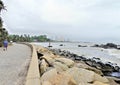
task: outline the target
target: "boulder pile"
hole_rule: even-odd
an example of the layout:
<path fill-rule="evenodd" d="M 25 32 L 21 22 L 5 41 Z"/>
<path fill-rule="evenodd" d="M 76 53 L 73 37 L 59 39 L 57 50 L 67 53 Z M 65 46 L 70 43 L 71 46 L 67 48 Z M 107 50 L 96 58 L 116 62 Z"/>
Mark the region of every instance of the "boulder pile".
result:
<path fill-rule="evenodd" d="M 96 44 L 93 46 L 91 47 L 100 47 L 106 49 L 112 48 L 116 49 L 120 49 L 120 46 L 113 43 L 108 43 L 106 44 L 102 44 L 100 45 Z"/>
<path fill-rule="evenodd" d="M 57 55 L 52 51 L 45 48 L 39 47 L 41 48 L 37 49 L 38 54 L 41 54 L 41 56 L 39 56 L 39 63 L 40 77 L 41 75 L 40 81 L 41 85 L 120 85 L 118 84 L 112 79 L 111 78 L 109 79 L 103 75 L 102 71 L 98 69 L 92 67 L 88 65 L 83 61 L 75 61 L 69 58 L 67 58 L 64 56 Z M 73 56 L 75 56 L 74 54 Z"/>

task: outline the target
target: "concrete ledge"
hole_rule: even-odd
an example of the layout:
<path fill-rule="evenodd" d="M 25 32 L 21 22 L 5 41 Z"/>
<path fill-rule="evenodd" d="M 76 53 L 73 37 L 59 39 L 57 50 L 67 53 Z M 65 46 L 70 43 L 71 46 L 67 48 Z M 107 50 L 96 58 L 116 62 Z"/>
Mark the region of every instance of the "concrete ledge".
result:
<path fill-rule="evenodd" d="M 26 81 L 25 85 L 40 85 L 40 76 L 38 62 L 38 58 L 36 50 L 34 45 L 31 44 L 32 52 L 32 57 L 28 71 L 26 79 Z"/>

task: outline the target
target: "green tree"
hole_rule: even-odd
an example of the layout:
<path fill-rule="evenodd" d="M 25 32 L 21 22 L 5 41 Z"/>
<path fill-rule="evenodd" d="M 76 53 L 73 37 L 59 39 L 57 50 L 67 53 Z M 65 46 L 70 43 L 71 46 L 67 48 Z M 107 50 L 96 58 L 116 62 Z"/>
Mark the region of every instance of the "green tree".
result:
<path fill-rule="evenodd" d="M 4 28 L 3 27 L 3 22 L 1 16 L 0 18 L 0 48 L 2 45 L 2 43 L 4 39 L 8 38 L 8 33 L 6 29 Z M 5 9 L 5 7 L 2 1 L 0 0 L 0 16 L 1 14 L 1 10 L 4 9 Z"/>

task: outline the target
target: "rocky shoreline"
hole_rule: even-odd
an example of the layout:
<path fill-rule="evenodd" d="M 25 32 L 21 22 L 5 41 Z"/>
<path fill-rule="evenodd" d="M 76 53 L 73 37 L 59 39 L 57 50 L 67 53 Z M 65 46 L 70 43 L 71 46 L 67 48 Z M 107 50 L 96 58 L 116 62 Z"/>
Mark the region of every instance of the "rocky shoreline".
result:
<path fill-rule="evenodd" d="M 113 76 L 109 74 L 111 74 L 115 72 L 118 73 L 120 73 L 120 67 L 116 64 L 110 62 L 104 63 L 102 62 L 100 58 L 92 57 L 94 58 L 86 58 L 83 56 L 78 56 L 77 54 L 71 53 L 68 51 L 63 50 L 65 51 L 63 51 L 59 49 L 49 49 L 56 55 L 64 56 L 66 58 L 72 59 L 74 61 L 82 61 L 86 64 L 97 69 L 101 70 L 105 76 Z M 120 75 L 114 75 L 115 77 L 120 78 Z"/>
<path fill-rule="evenodd" d="M 112 43 L 109 43 L 105 44 L 99 44 L 101 45 L 96 44 L 93 46 L 90 47 L 98 47 L 106 49 L 114 49 L 112 48 L 120 50 L 120 45 L 119 45 Z"/>
<path fill-rule="evenodd" d="M 50 49 L 39 47 L 37 47 L 37 51 L 38 53 L 40 74 L 41 78 L 40 77 L 41 85 L 119 85 L 120 83 L 120 81 L 119 76 L 115 76 L 115 77 L 109 74 L 115 72 L 119 73 L 120 71 L 120 67 L 109 62 L 107 63 L 106 64 L 101 61 L 100 58 L 96 58 L 94 57 L 90 59 L 88 59 L 83 56 L 79 56 L 75 54 L 71 53 L 68 51 L 63 51 L 59 49 Z"/>

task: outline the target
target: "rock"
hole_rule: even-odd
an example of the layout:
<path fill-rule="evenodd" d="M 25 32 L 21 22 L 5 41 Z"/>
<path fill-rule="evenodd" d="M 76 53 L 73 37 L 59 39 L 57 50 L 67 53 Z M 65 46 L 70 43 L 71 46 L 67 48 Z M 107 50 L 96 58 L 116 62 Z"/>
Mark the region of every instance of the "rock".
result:
<path fill-rule="evenodd" d="M 74 61 L 71 60 L 66 58 L 55 58 L 55 61 L 60 62 L 68 66 L 68 67 L 72 67 L 74 65 Z"/>
<path fill-rule="evenodd" d="M 44 85 L 52 85 L 50 82 L 46 81 L 45 81 L 41 84 Z"/>
<path fill-rule="evenodd" d="M 92 84 L 95 85 L 109 85 L 111 84 L 107 84 L 97 81 L 96 81 Z"/>
<path fill-rule="evenodd" d="M 94 81 L 99 81 L 104 83 L 108 83 L 110 81 L 108 79 L 97 74 L 94 74 Z"/>
<path fill-rule="evenodd" d="M 80 47 L 88 47 L 85 45 L 86 46 L 79 45 L 77 46 Z"/>
<path fill-rule="evenodd" d="M 47 67 L 46 72 L 51 70 L 55 68 L 53 67 Z"/>
<path fill-rule="evenodd" d="M 58 71 L 66 71 L 68 68 L 68 66 L 64 64 L 63 64 L 60 62 L 54 62 L 53 64 L 53 68 L 54 66 L 57 70 Z"/>
<path fill-rule="evenodd" d="M 50 63 L 48 64 L 51 64 L 56 61 L 52 58 L 48 56 L 41 56 L 44 58 Z"/>
<path fill-rule="evenodd" d="M 63 44 L 58 45 L 61 46 L 63 46 Z"/>
<path fill-rule="evenodd" d="M 117 48 L 117 45 L 112 43 L 107 43 L 106 46 L 113 48 Z"/>
<path fill-rule="evenodd" d="M 119 66 L 115 66 L 114 69 L 115 71 L 119 72 L 120 71 L 120 67 Z"/>
<path fill-rule="evenodd" d="M 55 78 L 56 75 L 57 77 L 57 70 L 56 69 L 52 69 L 46 72 L 42 75 L 40 80 L 42 84 L 44 81 L 49 81 L 50 83 L 50 79 Z"/>
<path fill-rule="evenodd" d="M 110 84 L 106 84 L 98 81 L 96 81 L 92 84 L 88 83 L 81 83 L 78 85 L 108 85 Z"/>
<path fill-rule="evenodd" d="M 97 68 L 89 67 L 85 69 L 92 71 L 93 71 L 98 74 L 102 76 L 104 74 L 100 71 L 102 70 L 95 69 Z"/>
<path fill-rule="evenodd" d="M 43 58 L 40 64 L 40 74 L 42 74 L 46 71 L 47 67 L 47 64 Z"/>
<path fill-rule="evenodd" d="M 83 83 L 79 83 L 79 85 L 93 85 L 95 84 Z"/>
<path fill-rule="evenodd" d="M 98 74 L 101 75 L 102 75 L 104 74 L 100 71 L 102 70 L 95 69 L 97 68 L 91 67 L 89 66 L 84 63 L 77 63 L 75 66 L 79 68 L 83 68 L 88 70 L 93 71 Z"/>
<path fill-rule="evenodd" d="M 114 78 L 107 77 L 108 81 L 109 79 L 110 85 L 119 85 L 115 82 Z"/>
<path fill-rule="evenodd" d="M 81 47 L 81 45 L 78 45 L 78 47 Z"/>
<path fill-rule="evenodd" d="M 50 45 L 49 45 L 48 47 L 54 47 Z"/>
<path fill-rule="evenodd" d="M 103 65 L 101 70 L 104 72 L 113 72 L 114 71 L 114 67 L 109 64 L 105 64 Z"/>
<path fill-rule="evenodd" d="M 99 75 L 92 71 L 87 70 L 82 68 L 72 67 L 74 68 L 71 68 L 65 72 L 72 76 L 77 83 L 77 84 L 82 83 L 87 83 L 97 81 L 104 82 L 106 82 L 104 83 L 109 82 L 106 78 Z M 88 77 L 88 75 L 89 75 L 89 76 Z"/>
<path fill-rule="evenodd" d="M 63 73 L 60 74 L 55 78 L 59 80 L 60 81 L 55 84 L 52 85 L 77 85 L 75 81 L 70 75 Z"/>
<path fill-rule="evenodd" d="M 106 49 L 109 48 L 113 48 L 118 49 L 119 48 L 116 44 L 112 43 L 108 43 L 104 45 L 104 44 L 99 45 L 97 44 L 96 44 L 93 46 L 90 47 L 101 47 Z"/>
<path fill-rule="evenodd" d="M 103 44 L 98 47 L 101 47 L 106 49 L 109 48 L 113 48 L 117 49 L 117 45 L 112 43 L 106 43 L 108 44 L 104 45 Z"/>
<path fill-rule="evenodd" d="M 77 85 L 75 81 L 70 75 L 63 73 L 58 73 L 56 69 L 53 69 L 49 71 L 44 73 L 43 76 L 42 76 L 40 81 L 41 81 L 42 84 L 44 81 L 48 81 L 49 82 L 53 85 Z"/>
<path fill-rule="evenodd" d="M 94 45 L 94 46 L 91 47 L 99 47 L 99 45 L 97 44 Z"/>

